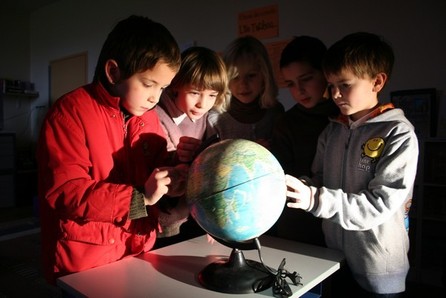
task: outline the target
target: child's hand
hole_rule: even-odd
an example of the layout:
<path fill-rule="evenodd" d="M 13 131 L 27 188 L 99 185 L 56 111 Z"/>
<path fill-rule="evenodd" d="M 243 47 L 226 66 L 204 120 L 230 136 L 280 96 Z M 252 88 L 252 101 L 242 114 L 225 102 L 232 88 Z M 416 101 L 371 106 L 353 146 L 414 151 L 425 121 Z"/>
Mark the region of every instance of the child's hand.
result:
<path fill-rule="evenodd" d="M 215 243 L 215 239 L 211 236 L 212 235 L 206 234 L 207 238 L 207 242 L 210 244 L 214 244 Z"/>
<path fill-rule="evenodd" d="M 162 196 L 167 194 L 172 197 L 177 197 L 183 195 L 185 191 L 187 179 L 187 175 L 189 166 L 185 164 L 181 164 L 174 167 L 164 167 L 155 169 L 145 183 L 145 201 L 146 205 L 152 205 L 156 203 Z"/>
<path fill-rule="evenodd" d="M 178 159 L 180 162 L 187 163 L 191 162 L 197 150 L 200 146 L 202 142 L 201 140 L 191 137 L 184 136 L 179 139 L 179 143 L 177 146 L 177 153 Z"/>
<path fill-rule="evenodd" d="M 159 199 L 169 191 L 168 186 L 171 182 L 171 178 L 168 175 L 169 173 L 166 167 L 163 171 L 163 169 L 156 168 L 151 174 L 144 184 L 145 198 L 145 205 L 153 205 L 158 202 Z"/>
<path fill-rule="evenodd" d="M 189 167 L 189 165 L 185 164 L 180 164 L 174 167 L 160 168 L 163 169 L 167 169 L 168 171 L 168 176 L 170 177 L 171 181 L 169 185 L 168 186 L 168 190 L 167 195 L 172 197 L 176 197 L 181 196 L 185 193 L 186 188 L 187 178 Z"/>
<path fill-rule="evenodd" d="M 313 199 L 312 196 L 312 191 L 310 187 L 306 185 L 300 180 L 290 175 L 285 175 L 285 182 L 287 186 L 287 206 L 291 208 L 297 208 L 307 210 L 309 210 Z"/>

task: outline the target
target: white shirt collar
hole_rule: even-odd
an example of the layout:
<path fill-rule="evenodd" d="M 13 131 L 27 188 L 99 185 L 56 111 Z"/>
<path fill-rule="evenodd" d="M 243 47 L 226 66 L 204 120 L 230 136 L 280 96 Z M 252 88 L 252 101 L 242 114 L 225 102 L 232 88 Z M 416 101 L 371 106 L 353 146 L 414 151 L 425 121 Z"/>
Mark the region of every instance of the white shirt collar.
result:
<path fill-rule="evenodd" d="M 184 113 L 176 117 L 174 117 L 172 118 L 176 125 L 180 125 L 182 121 L 186 118 L 187 118 L 187 115 Z"/>

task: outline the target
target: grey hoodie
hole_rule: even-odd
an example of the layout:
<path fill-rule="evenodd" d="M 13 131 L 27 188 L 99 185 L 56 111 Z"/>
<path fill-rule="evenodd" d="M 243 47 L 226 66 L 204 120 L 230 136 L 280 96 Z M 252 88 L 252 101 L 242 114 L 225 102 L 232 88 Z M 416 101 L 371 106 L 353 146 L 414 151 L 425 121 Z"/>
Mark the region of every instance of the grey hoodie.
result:
<path fill-rule="evenodd" d="M 317 217 L 323 218 L 323 229 L 327 246 L 343 252 L 357 282 L 365 289 L 374 293 L 396 293 L 405 291 L 405 281 L 409 267 L 407 254 L 409 249 L 409 240 L 405 221 L 407 217 L 412 197 L 414 182 L 416 176 L 419 146 L 413 127 L 401 109 L 395 109 L 390 103 L 379 107 L 362 119 L 349 125 L 346 116 L 341 116 L 331 121 L 319 138 L 317 151 L 312 168 L 314 181 L 319 181 L 323 187 L 315 189 L 314 204 L 310 211 Z"/>

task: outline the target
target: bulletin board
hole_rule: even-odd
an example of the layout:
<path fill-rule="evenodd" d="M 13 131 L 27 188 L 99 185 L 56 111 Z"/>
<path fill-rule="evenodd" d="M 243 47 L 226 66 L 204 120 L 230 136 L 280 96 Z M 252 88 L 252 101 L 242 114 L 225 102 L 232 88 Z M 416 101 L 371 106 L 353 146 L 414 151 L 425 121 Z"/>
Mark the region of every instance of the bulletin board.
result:
<path fill-rule="evenodd" d="M 81 53 L 55 60 L 50 62 L 49 71 L 50 93 L 50 100 L 49 104 L 50 106 L 61 96 L 70 91 L 87 83 L 87 52 Z"/>

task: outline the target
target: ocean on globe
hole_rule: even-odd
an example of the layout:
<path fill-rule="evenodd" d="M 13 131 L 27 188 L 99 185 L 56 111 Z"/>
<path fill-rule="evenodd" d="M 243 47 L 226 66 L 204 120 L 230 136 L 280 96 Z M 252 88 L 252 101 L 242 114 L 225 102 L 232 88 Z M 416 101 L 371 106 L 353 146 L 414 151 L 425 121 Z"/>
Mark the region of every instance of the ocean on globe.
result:
<path fill-rule="evenodd" d="M 230 139 L 221 141 L 210 146 L 200 153 L 190 166 L 186 193 L 186 197 L 192 216 L 196 221 L 206 232 L 215 237 L 230 242 L 244 242 L 260 236 L 272 227 L 282 213 L 286 200 L 286 188 L 284 171 L 279 163 L 272 153 L 264 147 L 252 141 L 240 139 Z"/>

